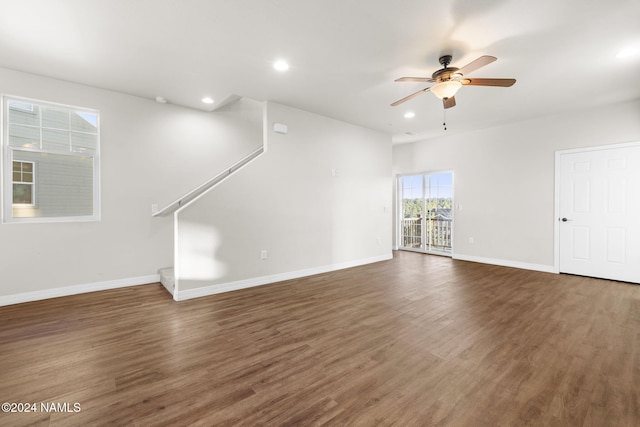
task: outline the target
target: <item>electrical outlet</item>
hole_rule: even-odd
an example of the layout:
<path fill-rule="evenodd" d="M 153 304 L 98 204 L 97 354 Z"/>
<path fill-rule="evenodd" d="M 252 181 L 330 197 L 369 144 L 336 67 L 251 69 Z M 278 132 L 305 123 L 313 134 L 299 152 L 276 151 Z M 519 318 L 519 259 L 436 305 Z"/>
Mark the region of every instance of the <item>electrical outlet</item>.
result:
<path fill-rule="evenodd" d="M 469 239 L 468 239 L 470 244 L 474 244 L 475 242 L 475 241 L 474 237 L 469 237 Z"/>
<path fill-rule="evenodd" d="M 159 208 L 158 209 L 158 204 L 154 203 L 152 204 L 151 205 L 151 213 L 153 214 L 157 213 Z"/>
<path fill-rule="evenodd" d="M 265 260 L 269 257 L 268 256 L 267 250 L 261 250 L 261 256 L 260 254 L 261 260 Z"/>

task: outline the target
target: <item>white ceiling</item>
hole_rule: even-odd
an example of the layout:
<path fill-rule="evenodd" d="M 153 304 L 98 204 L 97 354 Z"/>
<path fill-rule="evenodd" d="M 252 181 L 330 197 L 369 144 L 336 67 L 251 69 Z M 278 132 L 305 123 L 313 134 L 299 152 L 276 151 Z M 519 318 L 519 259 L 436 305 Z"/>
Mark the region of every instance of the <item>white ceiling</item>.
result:
<path fill-rule="evenodd" d="M 165 96 L 171 103 L 210 110 L 232 95 L 269 100 L 393 134 L 395 142 L 441 136 L 444 111 L 440 100 L 428 92 L 395 108 L 388 104 L 428 85 L 417 83 L 396 83 L 392 80 L 404 76 L 428 76 L 439 67 L 438 58 L 441 54 L 453 54 L 453 66 L 461 67 L 481 55 L 495 55 L 499 60 L 473 73 L 473 77 L 514 77 L 518 82 L 511 88 L 464 87 L 456 94 L 457 107 L 447 110 L 448 133 L 483 128 L 549 114 L 640 98 L 640 56 L 619 60 L 615 55 L 626 46 L 640 46 L 640 0 L 439 0 L 32 0 L 0 0 L 0 66 L 150 98 Z M 277 58 L 285 58 L 292 68 L 284 74 L 271 68 Z M 199 102 L 206 94 L 217 100 L 212 108 Z M 409 109 L 417 114 L 409 120 L 402 117 Z"/>

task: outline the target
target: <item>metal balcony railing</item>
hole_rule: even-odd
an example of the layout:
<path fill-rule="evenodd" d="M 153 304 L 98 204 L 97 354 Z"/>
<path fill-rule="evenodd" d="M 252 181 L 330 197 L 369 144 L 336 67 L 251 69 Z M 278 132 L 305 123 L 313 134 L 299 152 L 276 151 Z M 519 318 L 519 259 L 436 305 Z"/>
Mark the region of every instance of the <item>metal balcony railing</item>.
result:
<path fill-rule="evenodd" d="M 423 234 L 423 218 L 420 217 L 416 218 L 403 218 L 401 226 L 401 245 L 405 248 L 431 250 L 450 252 L 452 247 L 452 219 L 434 218 L 426 218 L 424 221 L 425 225 L 425 229 Z"/>

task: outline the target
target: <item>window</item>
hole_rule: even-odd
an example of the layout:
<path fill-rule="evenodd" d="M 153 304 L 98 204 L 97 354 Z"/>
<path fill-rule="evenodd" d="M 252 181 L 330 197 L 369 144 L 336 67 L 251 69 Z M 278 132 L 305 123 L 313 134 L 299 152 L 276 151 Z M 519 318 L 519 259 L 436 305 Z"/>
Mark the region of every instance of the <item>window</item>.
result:
<path fill-rule="evenodd" d="M 13 205 L 21 205 L 34 206 L 34 193 L 33 189 L 34 185 L 34 162 L 29 162 L 13 161 L 12 163 L 13 168 L 12 172 L 13 176 L 13 184 L 12 189 L 13 193 L 12 202 Z"/>
<path fill-rule="evenodd" d="M 12 97 L 3 97 L 3 183 L 3 221 L 8 222 L 99 220 L 98 172 L 99 166 L 99 113 L 92 110 Z"/>

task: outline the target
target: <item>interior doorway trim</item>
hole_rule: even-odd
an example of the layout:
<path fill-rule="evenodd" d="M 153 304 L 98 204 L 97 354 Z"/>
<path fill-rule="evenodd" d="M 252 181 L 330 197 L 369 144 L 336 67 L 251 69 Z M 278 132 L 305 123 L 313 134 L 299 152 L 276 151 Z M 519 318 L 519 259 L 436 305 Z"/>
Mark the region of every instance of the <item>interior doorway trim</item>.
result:
<path fill-rule="evenodd" d="M 554 261 L 553 272 L 560 274 L 560 230 L 559 226 L 560 214 L 560 192 L 561 170 L 560 160 L 562 155 L 568 154 L 589 152 L 624 148 L 640 146 L 640 141 L 632 141 L 634 142 L 618 143 L 589 147 L 584 147 L 572 149 L 561 150 L 555 151 L 555 161 L 554 206 Z"/>

